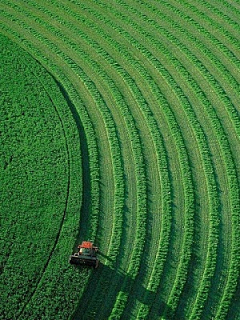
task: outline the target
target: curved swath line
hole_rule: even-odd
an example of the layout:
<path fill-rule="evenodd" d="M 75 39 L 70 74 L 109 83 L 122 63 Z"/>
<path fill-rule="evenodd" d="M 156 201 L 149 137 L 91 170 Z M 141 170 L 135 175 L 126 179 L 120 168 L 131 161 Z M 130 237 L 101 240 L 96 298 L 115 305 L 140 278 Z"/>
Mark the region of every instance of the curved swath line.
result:
<path fill-rule="evenodd" d="M 205 13 L 198 9 L 196 5 L 186 1 L 184 5 L 177 3 L 173 0 L 170 2 L 172 3 L 167 4 L 168 7 L 175 8 L 178 12 L 182 12 L 188 16 L 189 18 L 189 12 L 191 12 L 191 17 L 192 21 L 199 25 L 200 27 L 203 23 L 205 31 L 209 34 L 211 34 L 214 39 L 218 41 L 222 41 L 221 37 L 222 34 L 229 41 L 234 46 L 236 51 L 234 52 L 238 53 L 238 40 L 235 35 L 233 35 L 230 31 L 226 29 L 221 29 L 222 25 L 217 22 L 214 20 L 208 15 L 207 16 L 208 11 L 207 9 Z M 214 26 L 216 27 L 215 31 L 219 31 L 220 28 L 221 35 L 217 33 L 213 34 L 212 30 L 209 31 L 209 25 Z M 234 33 L 239 34 L 235 28 L 233 28 Z M 186 6 L 187 11 L 185 12 L 184 10 Z M 231 52 L 230 47 L 229 49 L 227 45 L 226 46 Z M 206 23 L 203 22 L 205 21 Z"/>
<path fill-rule="evenodd" d="M 216 0 L 211 0 L 211 2 L 207 1 L 206 2 L 212 6 L 215 10 L 215 7 L 218 11 L 220 15 L 225 16 L 223 15 L 227 16 L 227 20 L 230 19 L 232 20 L 234 24 L 239 25 L 239 16 L 237 16 L 240 8 L 238 9 L 235 7 L 233 1 L 230 5 L 227 1 L 222 1 L 220 5 L 219 1 L 216 5 Z M 205 3 L 205 2 L 203 3 L 204 5 Z"/>
<path fill-rule="evenodd" d="M 44 9 L 38 6 L 38 9 L 44 12 L 43 14 L 46 15 L 46 11 L 48 15 L 51 15 L 51 12 L 50 11 L 45 9 L 44 7 Z M 49 18 L 48 16 L 44 19 L 46 19 L 45 21 L 46 29 L 48 29 L 48 25 L 47 23 L 46 25 L 46 20 L 48 24 L 49 23 Z M 69 42 L 67 38 L 64 37 L 64 34 L 63 36 L 65 41 L 65 43 Z M 51 27 L 51 29 L 49 29 L 53 32 L 55 32 L 57 31 L 53 31 L 55 30 Z M 97 100 L 97 96 L 95 94 L 95 99 L 97 102 L 96 98 Z M 32 10 L 36 9 L 34 8 L 36 7 L 32 8 Z M 106 110 L 101 112 L 104 112 L 102 113 L 106 112 Z M 103 120 L 106 121 L 106 120 L 107 119 Z M 56 30 L 58 29 L 54 29 Z M 29 6 L 29 3 L 28 4 Z M 43 23 L 43 20 L 42 21 Z M 49 25 L 50 27 L 50 24 Z"/>
<path fill-rule="evenodd" d="M 184 35 L 184 29 L 190 35 L 190 38 L 194 43 L 195 39 L 198 45 L 202 46 L 202 50 L 205 55 L 205 50 L 209 51 L 208 46 L 208 41 L 212 41 L 210 42 L 213 43 L 213 47 L 216 49 L 216 47 L 220 49 L 220 45 L 222 50 L 215 50 L 216 54 L 220 55 L 218 59 L 222 63 L 226 70 L 228 70 L 228 65 L 230 63 L 235 67 L 238 63 L 238 59 L 227 45 L 221 42 L 212 34 L 208 30 L 205 26 L 203 26 L 198 22 L 193 19 L 189 20 L 189 25 L 192 27 L 187 30 L 184 26 L 189 18 L 189 9 L 186 14 L 181 5 L 182 11 L 178 8 L 173 7 L 170 3 L 165 7 L 167 8 L 157 6 L 158 10 L 162 9 L 162 13 L 167 18 L 165 23 L 171 25 L 172 17 L 177 16 L 172 23 L 176 26 L 175 30 L 178 31 L 179 24 L 177 22 L 179 19 L 183 21 L 183 27 L 179 27 L 181 28 Z M 169 16 L 165 11 L 169 12 L 169 7 L 173 9 Z M 198 27 L 203 31 L 205 31 L 204 35 L 198 31 Z M 178 42 L 183 37 L 181 32 L 179 37 L 178 35 Z M 174 9 L 182 13 L 177 15 L 174 11 Z M 157 24 L 155 27 L 159 28 L 160 23 L 157 23 L 156 17 L 155 20 Z M 231 74 L 231 77 L 237 77 L 237 73 L 236 75 Z M 202 45 L 205 44 L 205 47 Z M 238 81 L 238 78 L 235 79 Z M 200 43 L 199 38 L 201 41 Z M 191 50 L 191 48 L 188 49 Z"/>
<path fill-rule="evenodd" d="M 19 317 L 22 315 L 26 307 L 27 306 L 37 290 L 43 276 L 47 268 L 52 256 L 55 249 L 59 240 L 61 232 L 64 222 L 66 216 L 68 200 L 69 196 L 70 186 L 70 158 L 69 149 L 68 147 L 66 135 L 63 123 L 59 113 L 51 97 L 47 91 L 46 90 L 47 95 L 53 106 L 57 114 L 60 121 L 63 133 L 65 140 L 65 144 L 67 156 L 68 168 L 68 175 L 67 190 L 65 208 L 63 214 L 63 215 L 55 241 L 51 250 L 48 258 L 42 270 L 42 274 L 38 281 L 37 282 L 34 290 L 29 298 L 25 303 L 20 312 L 18 316 Z M 42 83 L 43 87 L 45 86 Z"/>
<path fill-rule="evenodd" d="M 230 6 L 239 13 L 240 11 L 240 5 L 238 0 L 225 0 L 223 1 L 227 3 L 226 5 Z"/>
<path fill-rule="evenodd" d="M 201 15 L 200 22 L 198 17 L 195 12 L 191 15 L 191 21 L 188 23 L 194 27 L 188 29 L 188 33 L 193 35 L 199 43 L 198 37 L 201 42 L 206 44 L 206 49 L 208 49 L 208 44 L 207 39 L 213 44 L 213 48 L 215 45 L 220 50 L 215 50 L 217 54 L 220 54 L 226 58 L 227 56 L 227 63 L 225 60 L 224 64 L 227 70 L 229 62 L 236 64 L 238 64 L 239 48 L 239 40 L 228 34 L 225 38 L 221 39 L 221 35 L 224 34 L 224 29 L 218 30 L 216 25 L 215 33 L 210 29 L 209 31 L 208 23 L 204 24 L 203 21 L 209 18 L 211 25 L 215 25 L 217 23 L 205 15 Z M 176 10 L 181 13 L 176 18 L 175 24 L 179 19 L 183 21 L 182 25 L 186 24 L 184 20 L 189 20 L 189 15 L 192 9 L 194 11 L 194 7 L 187 3 L 186 6 L 186 10 L 182 5 L 180 8 L 170 4 L 167 6 L 171 8 L 170 9 L 172 11 Z M 220 35 L 216 34 L 216 31 L 219 31 Z M 171 14 L 168 18 L 171 19 Z M 169 9 L 164 9 L 168 11 Z M 218 59 L 221 61 L 221 58 Z"/>
<path fill-rule="evenodd" d="M 113 91 L 113 86 L 112 88 L 111 83 L 109 83 L 109 84 Z M 87 57 L 86 56 L 84 61 L 86 62 L 87 61 Z M 111 82 L 113 80 L 108 80 Z M 102 80 L 104 83 L 103 77 Z M 121 97 L 120 101 L 122 99 Z M 92 309 L 91 307 L 90 309 Z M 95 66 L 96 68 L 96 65 Z M 115 89 L 115 91 L 116 91 L 116 90 Z M 116 93 L 117 95 L 117 92 Z M 119 98 L 120 98 L 120 97 L 119 96 Z M 116 97 L 116 99 L 117 99 L 117 98 Z"/>
<path fill-rule="evenodd" d="M 201 13 L 201 17 L 202 17 L 207 20 L 212 24 L 216 25 L 217 30 L 218 29 L 222 29 L 223 25 L 225 26 L 224 30 L 222 30 L 222 33 L 226 34 L 231 37 L 234 35 L 234 37 L 239 35 L 239 20 L 235 21 L 232 19 L 232 15 L 227 14 L 225 11 L 222 11 L 217 7 L 212 4 L 212 1 L 204 1 L 204 2 L 191 4 L 194 9 L 200 13 Z M 222 18 L 220 22 L 218 21 L 218 17 Z M 201 22 L 203 22 L 202 19 Z M 219 6 L 221 5 L 220 3 Z"/>
<path fill-rule="evenodd" d="M 189 12 L 186 15 L 183 10 L 181 15 L 177 15 L 174 11 L 174 6 L 171 13 L 168 13 L 170 4 L 168 4 L 167 9 L 163 8 L 161 14 L 165 17 L 164 21 L 161 21 L 162 27 L 158 21 L 156 15 L 156 13 L 154 13 L 154 9 L 152 9 L 152 13 L 154 16 L 155 21 L 154 26 L 158 31 L 165 30 L 166 33 L 166 27 L 163 25 L 167 24 L 172 27 L 172 20 L 175 16 L 174 23 L 176 32 L 180 32 L 177 36 L 173 37 L 175 42 L 178 41 L 180 45 L 182 42 L 182 35 L 183 34 L 187 33 L 189 38 L 193 43 L 197 42 L 197 48 L 200 47 L 201 49 L 200 53 L 206 56 L 206 51 L 208 54 L 211 52 L 206 41 L 207 38 L 211 43 L 214 39 L 218 41 L 214 36 L 210 35 L 208 30 L 201 26 L 202 29 L 206 30 L 207 34 L 204 35 L 204 37 L 198 32 L 197 27 L 198 22 L 194 23 L 195 20 L 192 19 L 189 23 L 191 25 L 191 29 L 184 28 Z M 225 61 L 221 63 L 224 68 L 224 73 L 227 72 L 229 77 L 233 78 L 235 81 L 235 88 L 238 84 L 238 78 L 231 73 L 226 64 L 226 59 L 223 59 Z M 218 64 L 222 60 L 222 56 L 217 59 L 219 60 L 214 59 L 215 67 L 219 68 Z M 229 59 L 234 66 L 235 70 L 239 62 L 235 59 Z M 229 53 L 231 52 L 229 48 L 222 44 L 224 48 L 223 52 L 227 51 Z M 222 53 L 221 49 L 215 53 L 222 55 Z M 178 20 L 183 21 L 181 26 L 179 25 Z M 213 52 L 211 55 L 211 59 L 215 57 Z M 193 47 L 188 48 L 189 52 L 191 52 L 191 49 L 195 48 Z M 159 6 L 157 10 L 160 10 Z M 181 10 L 177 8 L 176 10 Z"/>
<path fill-rule="evenodd" d="M 59 12 L 58 13 L 59 15 Z"/>

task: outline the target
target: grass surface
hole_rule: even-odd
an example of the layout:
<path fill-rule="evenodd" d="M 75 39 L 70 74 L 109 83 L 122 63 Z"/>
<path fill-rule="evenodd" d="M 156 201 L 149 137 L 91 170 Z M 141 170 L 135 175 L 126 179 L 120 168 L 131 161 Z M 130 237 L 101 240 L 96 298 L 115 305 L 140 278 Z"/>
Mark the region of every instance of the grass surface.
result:
<path fill-rule="evenodd" d="M 1 31 L 12 41 L 2 38 L 8 49 L 4 49 L 2 83 L 4 95 L 2 113 L 4 118 L 2 135 L 5 142 L 2 165 L 3 181 L 6 186 L 3 201 L 7 218 L 4 222 L 4 246 L 2 283 L 6 283 L 13 264 L 14 242 L 19 240 L 28 243 L 31 248 L 39 241 L 40 234 L 28 237 L 21 232 L 28 225 L 42 226 L 42 248 L 37 248 L 39 263 L 38 272 L 34 272 L 35 264 L 28 261 L 27 248 L 22 254 L 22 268 L 30 279 L 16 278 L 16 286 L 25 285 L 25 297 L 15 318 L 27 319 L 237 319 L 239 312 L 239 211 L 240 138 L 239 103 L 239 14 L 236 3 L 225 1 L 207 1 L 198 5 L 193 1 L 74 1 L 30 1 L 12 2 L 4 0 L 2 4 Z M 101 266 L 95 271 L 74 268 L 67 263 L 68 256 L 80 241 L 88 238 L 93 239 L 100 248 Z M 19 190 L 16 181 L 26 181 L 26 202 L 20 202 L 18 197 L 14 200 L 8 190 Z M 16 223 L 15 209 L 8 212 L 10 202 L 20 213 L 22 223 Z M 10 311 L 8 303 L 4 301 L 5 319 L 10 319 L 14 311 Z M 33 168 L 37 174 L 29 181 L 25 168 Z M 17 309 L 17 294 L 10 294 Z M 19 61 L 17 67 L 13 69 L 11 61 Z M 35 199 L 33 210 L 28 199 Z M 17 172 L 9 170 L 15 162 Z M 22 83 L 21 91 L 14 83 Z M 27 69 L 24 56 L 30 61 Z M 8 283 L 5 296 L 11 288 Z M 45 261 L 39 258 L 45 253 Z M 40 107 L 32 108 L 33 102 Z M 51 196 L 58 191 L 59 197 Z M 10 144 L 8 135 L 13 137 Z M 21 134 L 16 134 L 21 126 Z"/>

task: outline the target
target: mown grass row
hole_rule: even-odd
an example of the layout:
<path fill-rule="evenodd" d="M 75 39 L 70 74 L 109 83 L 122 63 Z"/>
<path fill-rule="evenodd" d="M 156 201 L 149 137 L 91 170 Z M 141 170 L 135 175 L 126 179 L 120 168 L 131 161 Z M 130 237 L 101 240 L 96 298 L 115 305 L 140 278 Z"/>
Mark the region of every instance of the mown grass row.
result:
<path fill-rule="evenodd" d="M 212 170 L 209 171 L 212 172 Z M 203 145 L 204 145 L 204 144 L 203 143 Z M 213 182 L 213 184 L 214 184 L 214 183 Z"/>
<path fill-rule="evenodd" d="M 222 82 L 223 86 L 229 84 L 229 89 L 228 94 L 231 94 L 233 89 L 237 94 L 238 90 L 238 81 L 228 68 L 221 59 L 218 55 L 222 54 L 222 50 L 218 50 L 216 53 L 213 49 L 215 49 L 215 44 L 208 47 L 207 39 L 212 42 L 214 37 L 210 32 L 204 33 L 205 28 L 201 25 L 201 31 L 200 35 L 196 37 L 197 32 L 199 35 L 199 24 L 194 21 L 193 19 L 189 21 L 189 17 L 178 9 L 175 13 L 174 7 L 171 11 L 171 5 L 169 9 L 170 11 L 167 15 L 165 21 L 170 25 L 174 26 L 181 37 L 181 41 L 179 41 L 179 36 L 177 40 L 182 43 L 183 41 L 187 44 L 191 41 L 194 45 L 188 48 L 189 52 L 192 52 L 191 56 L 195 55 L 195 61 L 197 57 L 204 68 L 204 63 L 206 68 L 206 64 L 207 60 L 211 61 L 212 70 L 214 66 L 214 72 L 217 76 L 217 69 L 221 75 L 221 79 L 216 79 L 218 82 L 224 79 Z M 191 24 L 192 28 L 188 29 L 184 28 L 185 22 L 186 21 Z M 172 17 L 173 11 L 177 17 L 174 23 L 172 21 Z M 239 65 L 239 60 L 235 60 L 234 63 L 237 68 Z M 173 37 L 173 41 L 176 42 L 177 34 Z M 204 37 L 200 36 L 202 32 Z M 199 65 L 198 61 L 194 62 Z"/>
<path fill-rule="evenodd" d="M 105 55 L 96 43 L 93 48 L 93 49 L 102 53 L 109 63 L 110 66 L 116 64 L 117 71 L 124 80 L 138 103 L 141 107 L 141 109 L 144 114 L 147 123 L 150 123 L 150 130 L 155 139 L 154 144 L 155 142 L 156 148 L 156 152 L 162 163 L 160 166 L 160 170 L 163 174 L 165 178 L 161 178 L 164 186 L 162 189 L 164 194 L 162 195 L 163 201 L 166 205 L 163 204 L 163 210 L 165 218 L 163 224 L 163 229 L 161 238 L 164 242 L 159 248 L 162 253 L 160 258 L 156 260 L 158 260 L 157 265 L 161 260 L 161 265 L 162 267 L 158 266 L 158 274 L 161 268 L 163 268 L 163 263 L 164 260 L 162 256 L 165 251 L 166 256 L 168 242 L 170 225 L 168 221 L 170 217 L 169 209 L 170 195 L 170 187 L 168 184 L 167 173 L 167 164 L 166 159 L 163 159 L 165 152 L 163 148 L 162 143 L 160 140 L 161 136 L 150 110 L 149 110 L 146 102 L 141 95 L 141 93 L 137 87 L 133 80 L 123 69 L 120 65 L 117 65 L 112 58 L 105 53 Z M 75 30 L 78 35 L 80 31 L 70 26 L 71 30 Z M 154 279 L 155 287 L 157 282 L 155 277 Z M 69 7 L 65 9 L 69 11 Z M 119 50 L 119 47 L 116 48 Z"/>
<path fill-rule="evenodd" d="M 218 15 L 224 18 L 219 21 L 223 21 L 222 20 L 227 24 L 226 22 L 227 22 L 229 18 L 235 23 L 238 22 L 239 11 L 236 7 L 233 1 L 230 4 L 228 1 L 224 0 L 219 5 L 218 1 L 211 1 L 210 5 L 211 5 L 214 11 L 215 8 L 218 12 Z M 208 2 L 207 3 L 208 5 Z"/>
<path fill-rule="evenodd" d="M 198 10 L 195 6 L 189 3 L 185 2 L 182 10 L 180 10 L 174 6 L 174 3 L 168 5 L 171 11 L 173 10 L 177 12 L 180 17 L 186 15 L 184 13 L 184 9 L 186 6 L 188 20 L 190 19 L 191 23 L 193 23 L 197 28 L 206 38 L 210 38 L 213 43 L 224 53 L 227 55 L 230 60 L 237 62 L 238 60 L 236 54 L 238 50 L 239 46 L 238 40 L 232 33 L 228 32 L 227 28 L 223 28 L 223 26 L 214 20 L 211 19 L 208 15 L 203 12 Z M 208 30 L 208 25 L 214 26 L 216 31 L 220 31 L 220 36 L 218 34 L 214 35 L 211 31 Z M 237 35 L 237 25 L 235 23 L 234 27 Z M 232 48 L 229 48 L 229 43 L 228 45 L 226 39 L 229 41 Z M 230 23 L 229 18 L 227 25 L 231 24 Z M 217 38 L 221 36 L 221 41 Z M 188 17 L 189 12 L 192 14 Z M 202 24 L 204 21 L 204 27 Z"/>
<path fill-rule="evenodd" d="M 212 76 L 208 74 L 206 68 L 205 69 L 202 65 L 201 67 L 201 71 L 205 71 L 206 75 L 207 73 L 207 78 L 211 84 L 212 83 L 213 83 L 219 96 L 221 97 L 220 99 L 222 100 L 222 104 L 227 106 L 227 108 L 226 108 L 234 125 L 233 126 L 236 131 L 237 135 L 239 131 L 239 123 L 236 111 L 231 103 L 228 98 L 226 94 L 220 86 Z M 235 88 L 237 88 L 236 83 L 235 81 Z M 203 70 L 204 69 L 206 70 Z"/>
<path fill-rule="evenodd" d="M 235 178 L 234 180 L 235 180 L 234 184 L 238 191 L 236 173 L 237 172 L 232 171 L 232 166 L 234 166 L 233 158 L 232 157 L 229 144 L 227 143 L 227 145 L 225 144 L 223 152 L 225 153 L 226 164 L 227 172 L 229 177 L 232 177 L 233 172 L 234 172 Z M 223 128 L 222 127 L 220 131 L 219 124 L 218 127 L 215 127 L 215 131 L 218 135 L 219 141 L 221 141 L 221 144 L 223 144 L 222 140 L 226 139 L 226 143 L 227 142 L 226 137 L 224 134 Z M 209 106 L 210 108 L 210 104 L 206 102 L 206 96 L 205 96 L 203 100 L 205 100 L 204 102 L 206 110 L 209 114 L 210 111 Z M 204 96 L 202 89 L 198 87 L 197 91 L 200 95 Z M 236 125 L 237 123 L 236 111 L 232 114 L 236 116 L 234 118 Z M 193 89 L 194 86 L 197 87 L 196 84 L 194 85 L 193 80 L 191 85 Z M 236 197 L 232 195 L 233 199 L 232 201 L 236 202 Z M 213 120 L 214 118 L 216 123 L 216 115 L 217 114 L 215 114 Z M 236 267 L 237 262 L 233 263 Z M 195 319 L 195 313 L 192 318 Z M 207 77 L 212 80 L 211 76 Z M 217 88 L 218 90 L 219 93 L 219 84 Z M 185 70 L 186 76 L 188 72 Z M 223 95 L 224 99 L 225 101 L 225 95 Z M 235 276 L 235 280 L 237 278 L 236 274 Z M 234 211 L 236 212 L 234 209 L 233 214 L 234 216 Z M 212 112 L 213 114 L 213 108 L 212 110 L 211 108 Z M 236 195 L 239 192 L 237 191 Z M 237 256 L 236 255 L 237 260 L 236 261 L 238 260 Z M 229 106 L 230 102 L 228 102 Z M 215 122 L 214 126 L 216 126 Z M 226 307 L 225 312 L 227 309 Z M 233 287 L 232 290 L 234 290 Z M 189 74 L 188 77 L 189 79 Z M 235 204 L 233 207 L 234 208 Z"/>
<path fill-rule="evenodd" d="M 218 121 L 218 127 L 214 128 L 219 137 L 219 141 L 221 141 L 222 147 L 225 154 L 225 160 L 229 182 L 231 198 L 232 198 L 232 202 L 235 202 L 235 204 L 231 207 L 235 209 L 232 211 L 233 219 L 237 222 L 234 218 L 236 214 L 236 208 L 239 208 L 239 203 L 236 203 L 237 198 L 239 193 L 239 189 L 235 166 L 230 146 L 228 142 L 223 128 L 219 129 L 220 123 Z M 203 65 L 199 63 L 201 66 L 200 70 L 207 75 L 207 79 L 212 86 L 217 92 L 223 105 L 225 105 L 228 113 L 231 119 L 233 127 L 238 135 L 239 133 L 239 119 L 236 111 L 223 90 L 214 78 L 213 76 L 208 73 L 206 69 Z M 234 287 L 236 287 L 236 280 L 238 277 L 238 272 L 237 272 L 231 282 L 235 284 L 231 289 L 228 287 L 227 291 L 231 292 L 228 302 L 231 300 L 230 296 L 232 296 L 232 291 L 235 291 Z M 231 192 L 231 185 L 232 175 L 234 175 L 233 183 L 236 189 L 235 196 Z M 234 255 L 237 259 L 233 263 L 235 266 L 234 270 L 237 271 L 236 267 L 238 259 L 238 255 L 235 255 L 235 249 L 234 251 Z M 221 316 L 223 318 L 226 316 L 227 308 L 225 303 L 225 312 Z M 213 119 L 216 123 L 217 119 L 217 115 L 215 114 Z M 238 242 L 235 236 L 233 240 L 238 246 Z M 237 231 L 237 223 L 232 223 Z M 209 107 L 210 106 L 206 107 L 207 112 L 209 112 Z M 198 87 L 199 94 L 202 90 Z M 222 140 L 225 140 L 224 146 Z M 233 235 L 237 232 L 233 231 Z M 198 62 L 195 60 L 195 65 Z M 220 315 L 218 312 L 218 317 Z M 230 267 L 231 270 L 233 267 Z M 216 126 L 215 122 L 214 126 Z M 228 294 L 225 295 L 228 296 Z"/>
<path fill-rule="evenodd" d="M 190 8 L 192 12 L 196 13 L 197 17 L 206 25 L 214 25 L 219 32 L 223 35 L 225 35 L 228 39 L 232 40 L 234 37 L 236 40 L 236 36 L 239 36 L 238 32 L 239 28 L 238 20 L 237 22 L 232 19 L 232 16 L 227 15 L 224 11 L 222 11 L 212 3 L 208 1 L 207 1 L 203 3 L 199 5 L 200 4 L 193 4 L 186 2 L 185 2 L 184 6 L 189 9 Z M 226 5 L 226 2 L 222 1 L 220 5 Z M 233 29 L 237 33 L 233 34 Z M 201 19 L 204 18 L 203 20 Z"/>
<path fill-rule="evenodd" d="M 122 50 L 121 51 L 122 53 Z"/>
<path fill-rule="evenodd" d="M 184 47 L 184 41 L 188 44 L 191 40 L 194 45 L 190 47 L 185 45 L 185 49 L 188 56 L 190 52 L 192 57 L 194 57 L 194 51 L 195 55 L 194 63 L 202 63 L 203 67 L 206 60 L 206 58 L 210 59 L 216 69 L 221 73 L 223 78 L 229 84 L 231 88 L 238 92 L 238 79 L 235 79 L 228 69 L 216 56 L 212 51 L 213 46 L 208 48 L 202 40 L 202 36 L 196 37 L 196 31 L 197 29 L 199 34 L 199 24 L 192 19 L 190 21 L 188 16 L 179 10 L 174 8 L 169 2 L 166 7 L 168 8 L 170 12 L 164 12 L 160 13 L 162 18 L 160 25 L 158 22 L 159 15 L 156 17 L 156 8 L 147 3 L 146 7 L 151 13 L 155 15 L 155 20 L 151 18 L 146 17 L 142 17 L 142 21 L 145 21 L 153 26 L 155 30 L 160 32 L 160 34 L 164 34 L 170 41 L 177 44 L 177 47 L 180 43 L 182 51 Z M 201 31 L 204 35 L 204 38 L 213 41 L 214 37 L 211 33 L 206 30 L 202 25 L 201 27 Z M 191 24 L 192 28 L 188 29 L 184 28 L 185 21 Z M 175 27 L 176 31 L 177 29 L 176 35 L 170 32 L 170 26 Z M 234 63 L 237 68 L 239 65 L 239 61 L 237 58 Z M 176 18 L 173 22 L 172 18 L 172 14 L 176 14 Z M 154 33 L 156 40 L 158 35 L 153 32 L 152 37 Z M 228 49 L 227 49 L 217 51 L 220 53 Z M 198 52 L 202 53 L 196 57 L 196 53 L 200 53 Z M 168 28 L 164 27 L 165 24 L 167 24 Z M 179 37 L 176 36 L 179 32 Z M 146 35 L 148 34 L 146 31 Z"/>

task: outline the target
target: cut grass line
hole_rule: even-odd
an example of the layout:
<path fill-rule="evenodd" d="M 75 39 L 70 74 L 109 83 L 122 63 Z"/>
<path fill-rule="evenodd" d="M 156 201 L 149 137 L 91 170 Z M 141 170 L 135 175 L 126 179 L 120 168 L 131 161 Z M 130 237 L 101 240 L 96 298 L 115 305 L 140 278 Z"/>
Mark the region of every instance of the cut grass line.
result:
<path fill-rule="evenodd" d="M 196 3 L 192 4 L 192 8 L 197 15 L 205 18 L 208 23 L 209 27 L 215 25 L 216 29 L 221 30 L 222 34 L 227 32 L 229 39 L 233 36 L 240 41 L 239 34 L 239 17 L 240 19 L 239 11 L 233 10 L 232 11 L 233 7 L 224 5 L 224 1 L 219 2 L 216 6 L 213 1 L 206 1 L 202 3 Z M 227 12 L 226 8 L 231 8 L 231 12 Z M 221 9 L 221 5 L 223 5 L 226 7 Z"/>

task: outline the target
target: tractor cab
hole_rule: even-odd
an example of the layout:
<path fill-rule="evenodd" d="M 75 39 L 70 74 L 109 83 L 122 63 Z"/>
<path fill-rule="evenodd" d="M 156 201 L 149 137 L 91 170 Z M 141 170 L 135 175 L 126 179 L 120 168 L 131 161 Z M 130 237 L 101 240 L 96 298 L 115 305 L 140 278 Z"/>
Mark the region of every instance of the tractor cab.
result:
<path fill-rule="evenodd" d="M 84 241 L 79 245 L 78 246 L 78 252 L 70 256 L 69 260 L 70 264 L 81 265 L 93 266 L 93 267 L 97 268 L 99 263 L 97 256 L 98 247 L 94 246 L 92 241 Z"/>

